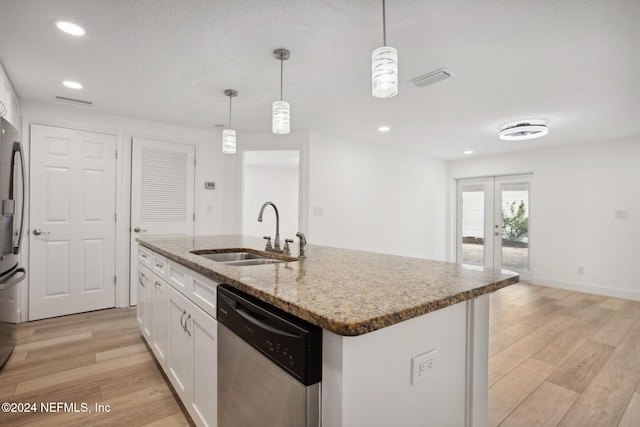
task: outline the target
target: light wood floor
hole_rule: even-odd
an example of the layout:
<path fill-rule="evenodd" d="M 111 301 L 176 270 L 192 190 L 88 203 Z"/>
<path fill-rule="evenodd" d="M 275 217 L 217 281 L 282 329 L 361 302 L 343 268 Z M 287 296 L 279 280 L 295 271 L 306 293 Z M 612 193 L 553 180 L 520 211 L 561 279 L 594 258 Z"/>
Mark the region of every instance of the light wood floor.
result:
<path fill-rule="evenodd" d="M 489 426 L 536 426 L 623 427 L 640 426 L 640 302 L 568 291 L 526 284 L 517 284 L 491 294 L 489 361 Z"/>
<path fill-rule="evenodd" d="M 194 425 L 183 410 L 140 336 L 135 319 L 135 309 L 124 308 L 100 311 L 19 324 L 17 332 L 18 343 L 11 357 L 0 374 L 0 402 L 33 403 L 38 404 L 38 413 L 0 413 L 0 425 L 23 426 L 186 426 Z M 78 412 L 82 410 L 81 403 L 85 402 L 92 413 L 70 412 L 42 413 L 39 406 L 41 402 L 53 402 L 76 403 Z M 110 406 L 110 412 L 95 412 L 95 403 Z"/>
<path fill-rule="evenodd" d="M 640 302 L 567 291 L 526 284 L 517 284 L 491 294 L 489 384 L 489 425 L 526 427 L 541 426 L 620 427 L 640 426 Z M 90 426 L 94 425 L 161 426 L 185 426 L 193 424 L 180 405 L 139 335 L 133 309 L 113 309 L 20 324 L 17 331 L 19 343 L 7 365 L 0 373 L 0 402 L 33 403 L 48 402 L 87 403 L 93 411 L 95 403 L 111 406 L 110 413 L 0 413 L 0 425 Z"/>

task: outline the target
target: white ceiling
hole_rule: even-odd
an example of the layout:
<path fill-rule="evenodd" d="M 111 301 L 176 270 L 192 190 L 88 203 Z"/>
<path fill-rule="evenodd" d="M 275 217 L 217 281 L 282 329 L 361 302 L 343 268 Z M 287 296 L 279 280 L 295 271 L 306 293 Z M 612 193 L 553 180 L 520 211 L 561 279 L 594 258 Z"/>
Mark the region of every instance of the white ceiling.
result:
<path fill-rule="evenodd" d="M 462 150 L 473 149 L 475 156 L 542 147 L 640 136 L 640 0 L 429 0 L 387 0 L 387 41 L 399 51 L 400 88 L 398 96 L 383 101 L 370 95 L 370 54 L 382 44 L 381 1 L 377 0 L 18 0 L 0 0 L 0 58 L 21 100 L 54 103 L 57 95 L 92 101 L 96 111 L 208 129 L 227 122 L 228 102 L 222 91 L 231 88 L 240 92 L 233 101 L 233 125 L 242 144 L 242 131 L 269 131 L 271 103 L 278 99 L 280 63 L 271 56 L 274 48 L 288 48 L 293 56 L 284 65 L 284 98 L 292 104 L 292 130 L 316 131 L 345 138 L 388 145 L 444 159 L 463 158 Z M 499 125 L 526 117 L 548 120 L 549 136 L 517 143 L 498 140 Z M 420 89 L 406 83 L 413 78 L 445 66 L 456 74 L 454 78 Z M 80 39 L 59 32 L 53 23 L 61 18 L 83 26 L 88 34 Z M 64 79 L 80 81 L 86 88 L 77 92 L 60 85 Z M 376 130 L 382 124 L 393 129 L 384 135 Z"/>

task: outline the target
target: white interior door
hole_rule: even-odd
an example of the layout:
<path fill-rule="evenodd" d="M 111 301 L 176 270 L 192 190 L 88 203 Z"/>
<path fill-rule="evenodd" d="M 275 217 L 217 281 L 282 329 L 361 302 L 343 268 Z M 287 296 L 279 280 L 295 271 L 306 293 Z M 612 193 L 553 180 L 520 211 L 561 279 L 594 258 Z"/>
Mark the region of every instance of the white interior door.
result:
<path fill-rule="evenodd" d="M 457 257 L 457 262 L 518 271 L 522 279 L 531 279 L 530 262 L 530 200 L 532 179 L 532 175 L 505 176 L 458 180 Z"/>
<path fill-rule="evenodd" d="M 131 216 L 131 262 L 130 283 L 136 283 L 137 253 L 138 244 L 135 239 L 139 236 L 158 235 L 193 235 L 195 216 L 194 210 L 195 176 L 195 146 L 137 138 L 132 139 Z M 134 306 L 137 302 L 137 286 L 131 286 L 130 303 Z"/>
<path fill-rule="evenodd" d="M 39 125 L 31 125 L 30 189 L 29 314 L 29 320 L 33 320 L 111 307 L 115 307 L 116 146 L 118 137 L 111 135 Z"/>

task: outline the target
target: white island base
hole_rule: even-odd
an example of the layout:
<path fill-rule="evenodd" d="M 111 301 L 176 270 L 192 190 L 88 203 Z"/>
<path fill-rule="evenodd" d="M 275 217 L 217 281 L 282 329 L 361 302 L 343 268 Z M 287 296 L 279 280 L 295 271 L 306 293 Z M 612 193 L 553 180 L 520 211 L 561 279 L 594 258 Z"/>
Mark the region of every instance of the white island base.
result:
<path fill-rule="evenodd" d="M 442 309 L 359 336 L 342 336 L 323 330 L 322 427 L 387 427 L 391 426 L 414 427 L 423 426 L 446 427 L 482 427 L 487 425 L 489 295 L 485 294 Z M 421 381 L 412 385 L 412 358 L 432 351 L 436 350 L 435 357 L 431 354 L 425 358 L 433 361 L 432 368 L 423 366 L 428 371 Z"/>

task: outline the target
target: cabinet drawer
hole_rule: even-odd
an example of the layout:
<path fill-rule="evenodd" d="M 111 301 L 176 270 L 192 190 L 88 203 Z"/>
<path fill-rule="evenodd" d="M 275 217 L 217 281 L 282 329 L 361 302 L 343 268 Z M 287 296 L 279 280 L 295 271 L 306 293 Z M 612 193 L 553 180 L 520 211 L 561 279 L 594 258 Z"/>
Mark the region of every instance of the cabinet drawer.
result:
<path fill-rule="evenodd" d="M 189 298 L 204 311 L 215 319 L 216 317 L 216 307 L 217 287 L 218 283 L 210 279 L 204 277 L 196 273 L 191 272 L 193 283 L 193 292 Z"/>
<path fill-rule="evenodd" d="M 149 249 L 139 244 L 138 245 L 138 258 L 140 262 L 144 265 L 148 267 L 152 267 L 152 251 Z"/>
<path fill-rule="evenodd" d="M 152 259 L 152 271 L 162 278 L 166 278 L 168 269 L 166 257 L 153 252 Z"/>
<path fill-rule="evenodd" d="M 193 291 L 193 281 L 191 277 L 190 270 L 183 266 L 171 260 L 167 260 L 167 278 L 168 283 L 179 291 L 185 296 L 190 297 Z"/>

